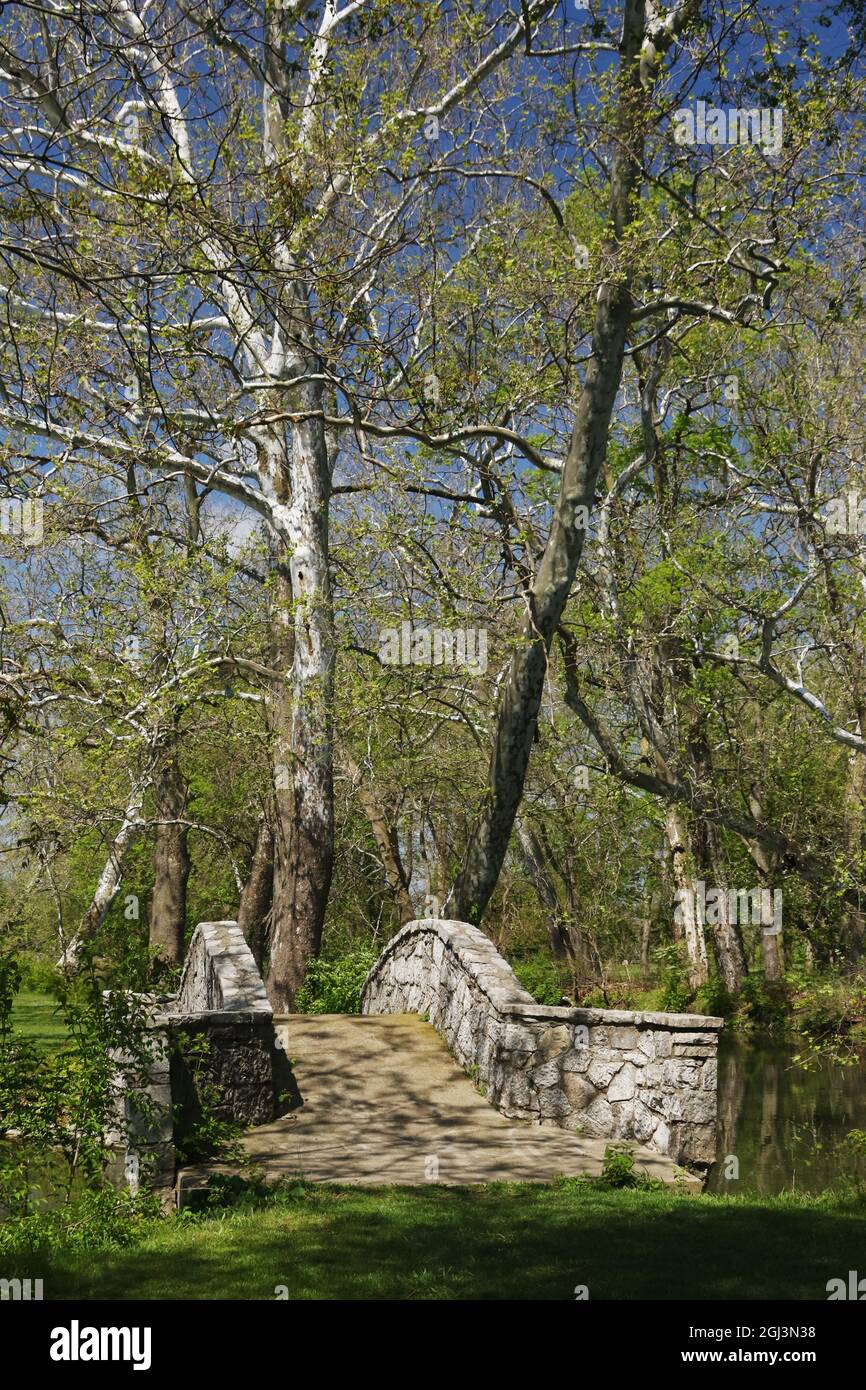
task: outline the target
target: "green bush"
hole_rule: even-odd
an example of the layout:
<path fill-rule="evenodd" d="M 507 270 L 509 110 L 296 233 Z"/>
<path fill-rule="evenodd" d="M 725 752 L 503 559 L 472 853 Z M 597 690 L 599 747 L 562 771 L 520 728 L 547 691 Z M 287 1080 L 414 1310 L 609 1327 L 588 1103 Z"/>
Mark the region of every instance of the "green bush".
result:
<path fill-rule="evenodd" d="M 821 980 L 810 980 L 802 984 L 789 975 L 788 979 L 797 991 L 796 1020 L 798 1030 L 818 1040 L 846 1036 L 864 1015 L 864 989 L 866 985 L 861 975 L 845 982 L 832 977 Z"/>
<path fill-rule="evenodd" d="M 685 1011 L 691 1002 L 694 993 L 688 981 L 686 967 L 680 947 L 672 942 L 657 948 L 653 953 L 653 958 L 659 973 L 660 1011 L 677 1013 Z"/>
<path fill-rule="evenodd" d="M 539 1004 L 556 1006 L 560 1004 L 564 991 L 563 982 L 559 968 L 550 955 L 538 952 L 523 960 L 512 963 L 512 968 L 519 982 L 533 997 Z"/>
<path fill-rule="evenodd" d="M 726 1017 L 732 1012 L 732 1000 L 722 981 L 717 977 L 713 977 L 698 988 L 695 997 L 695 1005 L 702 1014 L 721 1017 Z"/>
<path fill-rule="evenodd" d="M 144 1238 L 151 1223 L 161 1216 L 159 1198 L 143 1192 L 136 1194 L 107 1187 L 85 1192 L 78 1200 L 46 1211 L 35 1211 L 22 1216 L 8 1216 L 0 1225 L 0 1255 L 8 1257 L 63 1250 L 105 1252 L 130 1248 Z"/>
<path fill-rule="evenodd" d="M 635 1171 L 635 1161 L 633 1153 L 627 1148 L 616 1145 L 608 1145 L 605 1149 L 601 1176 L 597 1181 L 600 1186 L 617 1189 L 632 1189 L 636 1188 L 659 1189 L 665 1185 L 658 1180 L 652 1179 L 648 1174 Z"/>
<path fill-rule="evenodd" d="M 356 946 L 338 958 L 321 958 L 310 962 L 304 983 L 296 999 L 297 1012 L 309 1014 L 359 1014 L 361 1010 L 361 989 L 368 973 L 377 958 L 377 952 L 371 946 Z"/>
<path fill-rule="evenodd" d="M 770 1031 L 779 1031 L 785 1028 L 790 1011 L 790 988 L 784 981 L 776 982 L 767 981 L 762 974 L 749 974 L 743 982 L 739 998 L 739 1014 L 750 1023 Z"/>
<path fill-rule="evenodd" d="M 0 958 L 0 1141 L 0 1174 L 0 1205 L 9 1220 L 23 1222 L 38 1214 L 41 1202 L 71 1203 L 82 1184 L 101 1192 L 106 1158 L 106 1130 L 112 1114 L 112 1085 L 119 1063 L 111 1052 L 121 1046 L 127 1060 L 123 1064 L 129 1095 L 143 1099 L 156 1043 L 149 1032 L 144 1005 L 133 996 L 116 990 L 104 997 L 99 978 L 83 973 L 69 991 L 60 991 L 65 1036 L 59 1048 L 46 1049 L 16 1028 L 11 1009 L 23 974 L 9 953 Z"/>
<path fill-rule="evenodd" d="M 21 988 L 32 992 L 56 997 L 63 987 L 63 979 L 61 974 L 53 964 L 31 953 L 22 953 L 19 960 Z"/>

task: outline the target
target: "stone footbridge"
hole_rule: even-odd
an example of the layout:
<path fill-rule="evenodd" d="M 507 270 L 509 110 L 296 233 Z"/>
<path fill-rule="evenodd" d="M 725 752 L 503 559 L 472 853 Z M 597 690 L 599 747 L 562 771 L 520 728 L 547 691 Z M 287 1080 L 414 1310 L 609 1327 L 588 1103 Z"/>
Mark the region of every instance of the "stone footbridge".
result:
<path fill-rule="evenodd" d="M 128 1177 L 143 1165 L 157 1171 L 167 1198 L 173 1181 L 181 1204 L 216 1171 L 232 1171 L 235 1165 L 215 1162 L 175 1169 L 174 1146 L 183 1117 L 195 1114 L 195 1078 L 183 1050 L 190 1035 L 208 1037 L 207 1086 L 222 1093 L 221 1114 L 252 1126 L 240 1142 L 245 1155 L 269 1180 L 289 1176 L 317 1182 L 414 1184 L 549 1180 L 559 1175 L 599 1175 L 608 1143 L 624 1143 L 634 1150 L 637 1168 L 672 1182 L 684 1163 L 701 1172 L 714 1158 L 716 1103 L 716 1047 L 722 1020 L 708 1017 L 538 1006 L 486 936 L 465 923 L 428 919 L 408 923 L 387 945 L 364 983 L 362 1015 L 272 1015 L 251 954 L 235 923 L 199 924 L 192 942 L 178 997 L 153 1003 L 153 1033 L 160 1039 L 151 1097 L 164 1115 L 161 1128 L 130 1115 L 134 1100 L 126 1097 L 126 1124 L 119 1121 L 115 1141 Z"/>

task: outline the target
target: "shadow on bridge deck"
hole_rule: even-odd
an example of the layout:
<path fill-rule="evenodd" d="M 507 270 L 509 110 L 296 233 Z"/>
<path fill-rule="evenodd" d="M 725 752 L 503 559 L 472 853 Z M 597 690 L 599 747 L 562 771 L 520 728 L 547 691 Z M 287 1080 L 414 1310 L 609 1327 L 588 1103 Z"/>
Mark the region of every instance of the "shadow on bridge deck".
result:
<path fill-rule="evenodd" d="M 488 1103 L 453 1059 L 433 1027 L 414 1015 L 292 1015 L 276 1021 L 299 1088 L 300 1104 L 280 1119 L 250 1131 L 241 1141 L 244 1152 L 269 1182 L 284 1177 L 331 1183 L 422 1185 L 432 1182 L 455 1185 L 505 1181 L 548 1181 L 557 1176 L 600 1175 L 607 1140 L 569 1133 L 549 1123 L 541 1126 L 508 1119 Z M 212 1172 L 237 1172 L 237 1165 L 214 1162 L 186 1167 L 178 1174 L 178 1204 L 183 1205 L 192 1191 L 205 1187 Z M 638 1169 L 668 1182 L 679 1172 L 669 1158 L 632 1143 Z"/>

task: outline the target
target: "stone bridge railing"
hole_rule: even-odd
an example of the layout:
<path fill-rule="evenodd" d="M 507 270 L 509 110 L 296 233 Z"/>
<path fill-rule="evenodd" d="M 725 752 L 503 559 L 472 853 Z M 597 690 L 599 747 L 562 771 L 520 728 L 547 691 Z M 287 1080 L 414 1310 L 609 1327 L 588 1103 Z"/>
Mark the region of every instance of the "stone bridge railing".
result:
<path fill-rule="evenodd" d="M 175 1177 L 176 1145 L 188 1137 L 204 1111 L 220 1119 L 244 1125 L 266 1124 L 283 1108 L 281 1098 L 291 1093 L 293 1085 L 288 1059 L 277 1043 L 271 1006 L 251 952 L 236 922 L 223 921 L 198 924 L 191 940 L 177 996 L 140 996 L 146 1008 L 149 1056 L 142 1076 L 140 1063 L 130 1068 L 131 1059 L 116 1053 L 115 1120 L 109 1140 L 115 1154 L 115 1176 L 134 1188 L 143 1180 L 167 1197 Z"/>
<path fill-rule="evenodd" d="M 676 1162 L 708 1167 L 714 1160 L 717 1099 L 717 1043 L 723 1020 L 704 1016 L 541 1006 L 521 986 L 509 966 L 482 931 L 461 922 L 427 919 L 410 922 L 390 941 L 368 975 L 361 994 L 364 1014 L 417 1013 L 427 1016 L 460 1064 L 479 1082 L 489 1100 L 510 1117 L 548 1123 L 612 1139 L 636 1140 L 670 1156 Z"/>

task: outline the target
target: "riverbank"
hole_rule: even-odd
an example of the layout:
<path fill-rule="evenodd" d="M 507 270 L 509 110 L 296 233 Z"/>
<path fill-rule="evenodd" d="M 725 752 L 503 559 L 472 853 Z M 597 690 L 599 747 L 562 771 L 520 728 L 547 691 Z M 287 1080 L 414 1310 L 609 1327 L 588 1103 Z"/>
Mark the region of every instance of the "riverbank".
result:
<path fill-rule="evenodd" d="M 573 1300 L 583 1286 L 591 1299 L 770 1299 L 827 1300 L 827 1282 L 857 1269 L 866 1275 L 866 1199 L 863 1192 L 822 1197 L 745 1199 L 687 1195 L 665 1190 L 609 1190 L 587 1182 L 564 1181 L 547 1185 L 499 1185 L 458 1189 L 343 1188 L 296 1184 L 262 1207 L 167 1218 L 147 1224 L 143 1240 L 133 1248 L 94 1255 L 93 1250 L 16 1257 L 22 1275 L 44 1278 L 46 1299 L 273 1299 L 281 1286 L 289 1299 Z"/>

